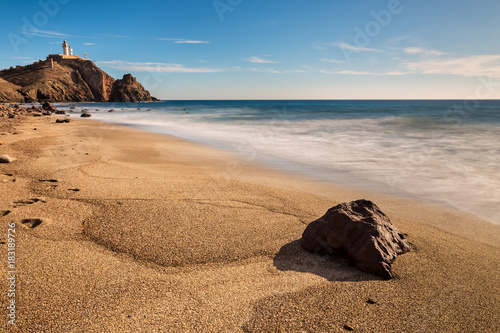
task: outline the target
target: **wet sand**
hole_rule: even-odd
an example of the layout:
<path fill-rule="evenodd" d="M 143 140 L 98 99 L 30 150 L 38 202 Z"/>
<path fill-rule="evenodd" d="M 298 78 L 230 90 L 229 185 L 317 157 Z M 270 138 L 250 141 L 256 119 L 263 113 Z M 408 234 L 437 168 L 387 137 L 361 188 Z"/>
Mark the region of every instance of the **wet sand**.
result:
<path fill-rule="evenodd" d="M 68 124 L 55 124 L 55 116 L 39 118 L 29 117 L 2 129 L 0 152 L 18 158 L 14 163 L 0 164 L 0 211 L 11 211 L 0 219 L 0 242 L 7 242 L 8 223 L 16 222 L 16 326 L 7 324 L 8 281 L 2 277 L 0 299 L 3 311 L 0 331 L 34 332 L 346 332 L 349 327 L 359 332 L 500 332 L 500 227 L 465 213 L 401 198 L 327 184 L 250 164 L 230 153 L 171 137 L 79 118 Z M 373 200 L 415 247 L 413 251 L 397 258 L 392 267 L 396 277 L 389 282 L 351 267 L 343 258 L 323 257 L 301 251 L 298 241 L 307 224 L 324 214 L 327 209 L 339 203 L 361 198 Z M 1 276 L 8 276 L 6 245 L 2 246 Z"/>

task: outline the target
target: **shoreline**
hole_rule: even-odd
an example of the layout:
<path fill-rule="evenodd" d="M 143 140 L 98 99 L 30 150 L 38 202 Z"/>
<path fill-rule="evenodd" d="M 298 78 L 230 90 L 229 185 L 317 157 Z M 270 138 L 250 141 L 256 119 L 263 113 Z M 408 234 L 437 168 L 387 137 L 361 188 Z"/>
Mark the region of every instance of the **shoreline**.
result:
<path fill-rule="evenodd" d="M 77 330 L 84 326 L 91 331 L 116 330 L 183 331 L 271 332 L 275 331 L 342 332 L 345 324 L 360 332 L 403 331 L 496 331 L 500 320 L 499 309 L 500 226 L 461 212 L 422 203 L 415 200 L 332 185 L 250 164 L 234 154 L 172 137 L 90 120 L 75 120 L 68 124 L 56 124 L 53 117 L 29 118 L 14 126 L 19 134 L 1 135 L 1 151 L 19 159 L 13 163 L 0 165 L 3 189 L 0 195 L 1 210 L 12 210 L 2 220 L 1 236 L 5 239 L 7 222 L 15 222 L 19 235 L 18 300 L 19 308 L 16 329 L 24 332 Z M 339 203 L 363 198 L 374 201 L 415 246 L 414 251 L 398 257 L 393 265 L 396 278 L 387 282 L 348 266 L 339 258 L 319 258 L 300 250 L 297 241 L 308 223 L 323 215 L 327 209 Z M 31 229 L 20 223 L 25 218 L 42 219 L 41 224 Z M 7 296 L 2 292 L 1 303 L 6 304 Z M 366 304 L 369 297 L 377 304 Z M 6 291 L 6 279 L 0 286 Z"/>

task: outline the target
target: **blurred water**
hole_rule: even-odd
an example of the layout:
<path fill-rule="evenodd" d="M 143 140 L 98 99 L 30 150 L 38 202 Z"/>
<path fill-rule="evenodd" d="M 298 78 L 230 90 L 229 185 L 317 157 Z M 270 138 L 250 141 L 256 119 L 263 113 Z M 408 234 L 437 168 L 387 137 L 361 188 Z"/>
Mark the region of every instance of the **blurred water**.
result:
<path fill-rule="evenodd" d="M 250 161 L 265 163 L 274 167 L 304 173 L 321 179 L 385 192 L 410 195 L 425 200 L 444 203 L 500 224 L 500 117 L 500 100 L 488 100 L 473 106 L 463 101 L 176 101 L 156 103 L 79 103 L 71 111 L 78 113 L 87 108 L 95 119 L 137 126 L 152 131 L 164 133 L 230 150 L 236 151 Z M 71 104 L 59 104 L 59 108 L 70 111 Z M 115 113 L 105 112 L 112 108 L 116 109 Z"/>

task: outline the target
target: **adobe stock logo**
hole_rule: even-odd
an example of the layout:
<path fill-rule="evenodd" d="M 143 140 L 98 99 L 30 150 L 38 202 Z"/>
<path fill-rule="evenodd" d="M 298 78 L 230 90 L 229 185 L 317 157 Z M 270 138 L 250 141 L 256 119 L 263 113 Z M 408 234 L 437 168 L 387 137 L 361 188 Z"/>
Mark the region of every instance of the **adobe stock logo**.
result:
<path fill-rule="evenodd" d="M 244 1 L 242 0 L 214 0 L 213 2 L 213 6 L 219 17 L 220 21 L 224 21 L 224 16 L 227 11 L 231 12 Z"/>
<path fill-rule="evenodd" d="M 386 9 L 383 9 L 377 12 L 373 10 L 370 13 L 373 19 L 368 22 L 364 25 L 363 29 L 357 26 L 354 29 L 355 34 L 352 45 L 345 43 L 340 43 L 339 45 L 342 50 L 345 59 L 347 63 L 351 63 L 351 57 L 355 54 L 359 53 L 364 50 L 368 50 L 368 46 L 371 44 L 372 40 L 380 34 L 384 28 L 388 27 L 394 17 L 401 14 L 403 12 L 404 8 L 400 0 L 389 0 Z M 413 0 L 406 0 L 411 2 Z"/>
<path fill-rule="evenodd" d="M 41 9 L 36 12 L 31 18 L 31 20 L 24 16 L 22 18 L 23 25 L 20 33 L 9 32 L 7 37 L 15 53 L 19 53 L 19 46 L 28 43 L 30 38 L 34 37 L 38 31 L 49 23 L 49 19 L 54 17 L 60 12 L 60 5 L 65 5 L 72 0 L 49 0 L 45 1 L 41 0 L 38 3 Z"/>

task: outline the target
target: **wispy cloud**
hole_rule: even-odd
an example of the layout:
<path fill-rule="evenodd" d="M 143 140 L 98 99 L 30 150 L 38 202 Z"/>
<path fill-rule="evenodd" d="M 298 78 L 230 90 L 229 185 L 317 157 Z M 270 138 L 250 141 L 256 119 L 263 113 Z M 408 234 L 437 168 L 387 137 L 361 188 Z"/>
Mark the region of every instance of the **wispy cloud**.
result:
<path fill-rule="evenodd" d="M 334 71 L 324 70 L 324 69 L 319 71 L 324 74 L 330 74 L 351 75 L 360 75 L 381 76 L 398 76 L 403 75 L 410 74 L 410 72 L 400 71 L 380 72 L 381 73 L 375 72 L 358 71 L 350 70 L 344 70 Z"/>
<path fill-rule="evenodd" d="M 116 60 L 110 61 L 102 61 L 96 62 L 104 67 L 112 68 L 126 71 L 139 72 L 167 73 L 208 73 L 221 72 L 221 69 L 205 68 L 189 68 L 179 64 L 156 63 L 154 62 L 127 62 Z"/>
<path fill-rule="evenodd" d="M 262 72 L 261 73 L 283 74 L 300 73 L 308 72 L 305 70 L 301 69 L 281 70 L 276 70 L 272 68 L 259 68 L 255 67 L 247 68 L 242 68 L 238 66 L 236 66 L 232 69 L 239 71 Z"/>
<path fill-rule="evenodd" d="M 209 41 L 197 40 L 187 39 L 169 38 L 155 38 L 156 40 L 163 41 L 169 41 L 176 44 L 210 44 L 210 42 Z"/>
<path fill-rule="evenodd" d="M 82 44 L 88 46 L 97 45 L 95 43 L 84 43 Z"/>
<path fill-rule="evenodd" d="M 262 58 L 264 57 L 252 56 L 254 57 L 245 58 L 244 60 L 252 63 L 265 64 L 273 63 L 277 63 L 276 61 L 272 61 L 267 59 Z"/>
<path fill-rule="evenodd" d="M 40 37 L 49 38 L 59 38 L 59 39 L 71 37 L 78 38 L 84 38 L 97 39 L 100 37 L 93 36 L 89 36 L 75 35 L 58 32 L 54 31 L 50 31 L 37 29 L 36 28 L 34 29 L 28 29 L 24 31 L 23 30 L 23 34 L 27 34 L 27 35 Z M 104 36 L 102 35 L 97 35 L 100 36 Z"/>
<path fill-rule="evenodd" d="M 426 55 L 443 55 L 447 54 L 447 53 L 436 50 L 431 49 L 427 49 L 418 47 L 407 47 L 402 49 L 406 54 L 417 55 L 415 54 Z"/>
<path fill-rule="evenodd" d="M 357 46 L 343 42 L 335 42 L 337 43 L 333 43 L 330 45 L 338 47 L 344 50 L 348 50 L 356 52 L 382 52 L 382 50 L 370 48 L 365 47 Z"/>
<path fill-rule="evenodd" d="M 34 30 L 27 30 L 23 33 L 34 36 L 51 38 L 58 37 L 58 38 L 63 37 L 67 37 L 71 35 L 52 31 L 41 30 L 37 29 L 32 29 Z"/>
<path fill-rule="evenodd" d="M 474 76 L 490 76 L 500 77 L 500 55 L 475 55 L 477 56 L 472 56 L 456 58 L 441 58 L 423 59 L 419 61 L 411 62 L 406 62 L 402 64 L 407 70 L 417 73 L 426 74 L 445 74 L 463 76 L 469 77 Z"/>
<path fill-rule="evenodd" d="M 211 42 L 206 41 L 192 40 L 181 40 L 173 42 L 176 44 L 208 44 Z"/>
<path fill-rule="evenodd" d="M 12 59 L 28 60 L 31 60 L 35 58 L 31 57 L 12 57 Z"/>
<path fill-rule="evenodd" d="M 323 59 L 320 59 L 321 61 L 331 63 L 341 64 L 345 64 L 347 62 L 343 61 L 334 59 L 321 58 Z"/>

